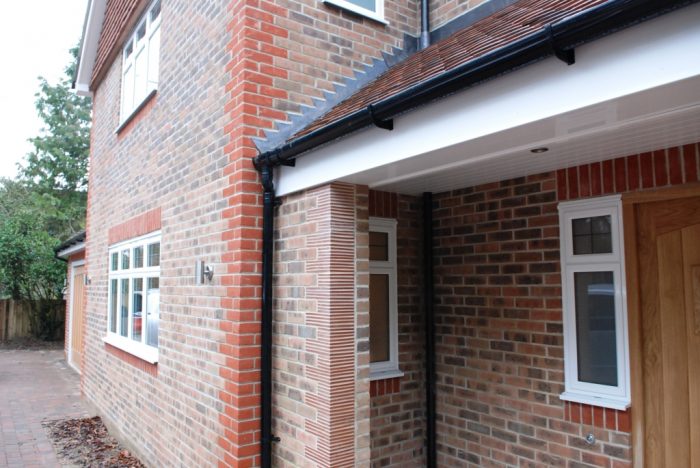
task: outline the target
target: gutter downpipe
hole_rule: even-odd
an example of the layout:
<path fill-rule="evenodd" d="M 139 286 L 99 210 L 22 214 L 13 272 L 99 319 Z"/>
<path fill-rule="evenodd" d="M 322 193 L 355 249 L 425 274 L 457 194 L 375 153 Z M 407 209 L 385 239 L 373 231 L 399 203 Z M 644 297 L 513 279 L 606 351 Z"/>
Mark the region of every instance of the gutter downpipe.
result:
<path fill-rule="evenodd" d="M 271 165 L 264 165 L 258 169 L 261 174 L 263 189 L 263 231 L 262 260 L 262 287 L 261 352 L 261 468 L 272 468 L 272 443 L 280 440 L 272 434 L 272 343 L 273 283 L 274 223 L 275 193 L 273 178 L 273 169 Z"/>
<path fill-rule="evenodd" d="M 435 328 L 434 305 L 434 279 L 433 256 L 433 222 L 432 193 L 426 191 L 423 195 L 423 271 L 424 293 L 425 357 L 426 437 L 426 468 L 437 468 L 436 431 L 436 396 L 435 388 L 436 382 L 435 373 Z"/>
<path fill-rule="evenodd" d="M 427 48 L 430 44 L 429 21 L 429 0 L 421 0 L 421 25 L 420 44 L 420 48 L 423 49 Z"/>

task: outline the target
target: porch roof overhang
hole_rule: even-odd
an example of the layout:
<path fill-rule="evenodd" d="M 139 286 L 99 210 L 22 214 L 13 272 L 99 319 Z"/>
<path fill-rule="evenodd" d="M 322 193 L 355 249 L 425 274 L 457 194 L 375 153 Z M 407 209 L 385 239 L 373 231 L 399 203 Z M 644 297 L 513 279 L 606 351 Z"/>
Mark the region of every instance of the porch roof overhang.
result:
<path fill-rule="evenodd" d="M 60 258 L 66 260 L 72 255 L 85 251 L 86 233 L 84 230 L 77 233 L 70 238 L 58 245 L 54 250 L 56 258 Z"/>
<path fill-rule="evenodd" d="M 700 5 L 692 5 L 588 43 L 576 48 L 576 64 L 567 66 L 555 57 L 544 59 L 508 74 L 392 117 L 395 129 L 391 132 L 375 127 L 365 127 L 350 134 L 306 149 L 302 157 L 296 157 L 296 167 L 281 167 L 276 175 L 277 195 L 284 195 L 333 181 L 344 181 L 366 185 L 375 189 L 417 194 L 426 191 L 438 192 L 676 145 L 700 141 L 700 30 Z M 547 152 L 535 155 L 529 151 L 539 147 L 549 148 Z"/>

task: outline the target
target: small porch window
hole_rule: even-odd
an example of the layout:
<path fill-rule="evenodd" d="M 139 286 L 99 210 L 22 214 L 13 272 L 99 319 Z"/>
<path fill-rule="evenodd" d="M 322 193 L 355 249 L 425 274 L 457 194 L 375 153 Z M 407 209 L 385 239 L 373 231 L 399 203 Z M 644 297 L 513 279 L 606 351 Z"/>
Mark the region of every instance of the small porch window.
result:
<path fill-rule="evenodd" d="M 370 218 L 369 248 L 370 294 L 370 376 L 372 380 L 396 377 L 401 375 L 398 364 L 397 286 L 396 253 L 396 221 L 392 219 L 378 218 Z"/>
<path fill-rule="evenodd" d="M 627 319 L 625 300 L 624 256 L 622 246 L 622 226 L 620 222 L 620 196 L 563 203 L 559 204 L 561 247 L 565 372 L 565 390 L 560 399 L 622 410 L 630 405 L 630 394 Z"/>

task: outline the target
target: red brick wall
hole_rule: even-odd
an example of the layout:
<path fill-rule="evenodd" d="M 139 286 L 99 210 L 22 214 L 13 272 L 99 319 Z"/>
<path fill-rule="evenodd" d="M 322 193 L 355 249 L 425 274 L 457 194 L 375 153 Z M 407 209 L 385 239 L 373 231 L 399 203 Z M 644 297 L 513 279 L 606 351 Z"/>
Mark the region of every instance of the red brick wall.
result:
<path fill-rule="evenodd" d="M 564 383 L 561 289 L 557 201 L 662 187 L 697 181 L 700 153 L 697 145 L 686 145 L 532 176 L 453 191 L 435 196 L 438 387 L 438 439 L 440 463 L 447 466 L 502 464 L 515 465 L 525 464 L 568 465 L 576 463 L 607 467 L 628 466 L 630 458 L 630 411 L 622 412 L 563 402 L 559 399 Z M 589 447 L 582 438 L 591 431 L 598 441 Z"/>

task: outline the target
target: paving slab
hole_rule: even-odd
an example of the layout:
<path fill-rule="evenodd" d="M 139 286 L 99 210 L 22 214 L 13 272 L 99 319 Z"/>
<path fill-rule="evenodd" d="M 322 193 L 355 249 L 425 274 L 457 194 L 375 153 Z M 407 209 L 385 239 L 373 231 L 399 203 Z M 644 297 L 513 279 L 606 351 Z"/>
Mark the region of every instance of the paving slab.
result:
<path fill-rule="evenodd" d="M 40 350 L 0 350 L 0 467 L 16 468 L 35 467 L 54 467 L 61 466 L 54 452 L 53 448 L 41 421 L 70 418 L 83 418 L 91 415 L 81 401 L 78 373 L 67 365 L 62 349 L 44 349 Z"/>

